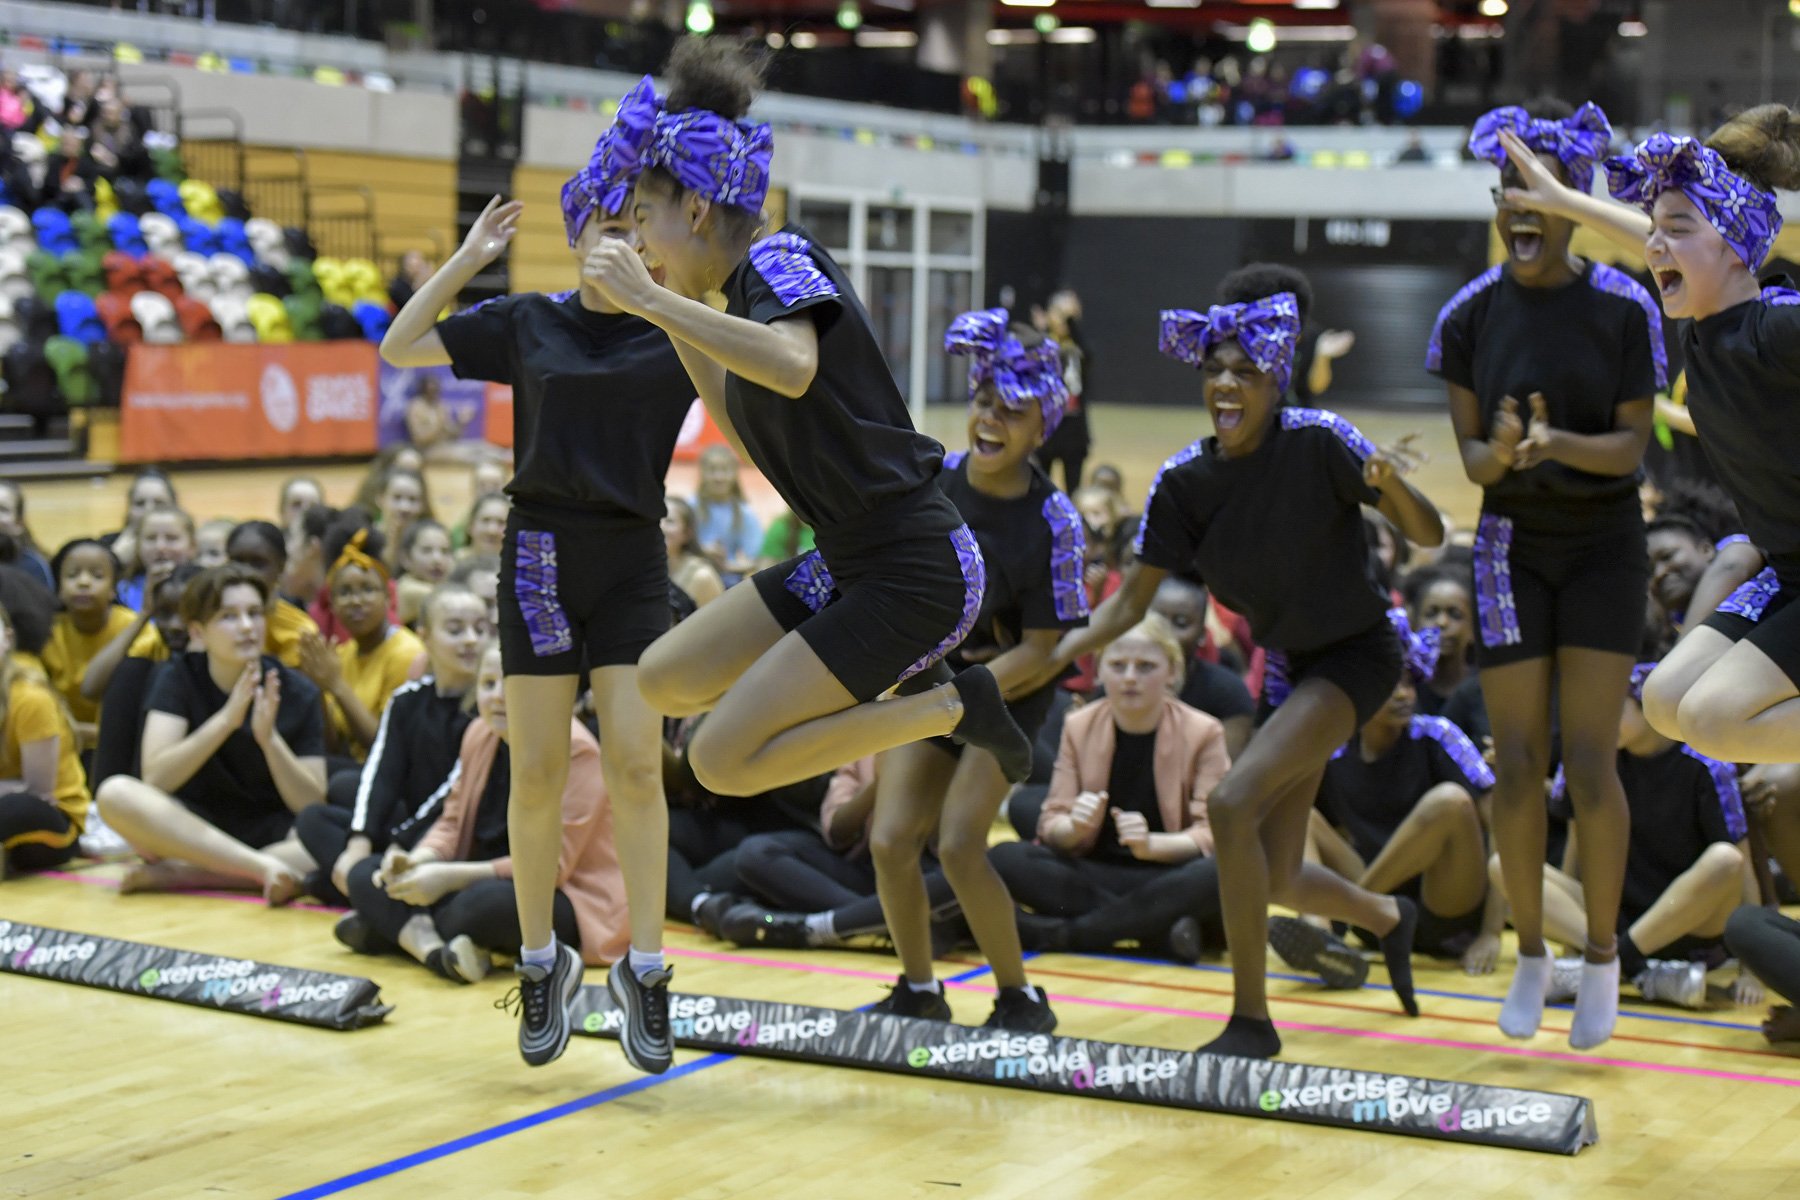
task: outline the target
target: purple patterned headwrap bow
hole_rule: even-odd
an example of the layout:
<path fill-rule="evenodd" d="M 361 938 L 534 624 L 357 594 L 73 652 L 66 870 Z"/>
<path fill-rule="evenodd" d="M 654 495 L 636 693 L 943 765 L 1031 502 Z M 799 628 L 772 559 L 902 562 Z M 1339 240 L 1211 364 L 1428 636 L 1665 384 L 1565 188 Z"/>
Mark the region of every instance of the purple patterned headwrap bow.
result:
<path fill-rule="evenodd" d="M 758 213 L 769 189 L 773 139 L 768 123 L 732 120 L 701 108 L 677 112 L 663 111 L 656 119 L 654 133 L 644 165 L 665 167 L 681 185 L 705 196 L 717 203 Z"/>
<path fill-rule="evenodd" d="M 1613 131 L 1603 111 L 1589 101 L 1567 119 L 1534 119 L 1520 106 L 1507 106 L 1490 110 L 1476 121 L 1468 142 L 1470 153 L 1504 168 L 1508 158 L 1499 136 L 1503 132 L 1515 133 L 1534 151 L 1550 154 L 1562 163 L 1571 186 L 1582 193 L 1590 192 L 1596 164 L 1608 151 Z"/>
<path fill-rule="evenodd" d="M 1253 363 L 1261 370 L 1273 375 L 1279 392 L 1285 393 L 1289 386 L 1301 324 L 1295 295 L 1287 291 L 1266 298 L 1241 304 L 1213 306 L 1204 314 L 1191 310 L 1162 310 L 1158 349 L 1164 354 L 1195 366 L 1202 365 L 1209 350 L 1220 342 L 1236 339 Z"/>
<path fill-rule="evenodd" d="M 1018 412 L 1034 402 L 1042 412 L 1044 437 L 1050 436 L 1061 422 L 1068 396 L 1057 343 L 1049 338 L 1027 349 L 1010 330 L 1009 310 L 999 307 L 962 313 L 952 321 L 945 335 L 945 350 L 952 355 L 969 355 L 968 385 L 972 396 L 982 385 L 992 385 L 1002 404 Z"/>
<path fill-rule="evenodd" d="M 1719 154 L 1695 139 L 1656 132 L 1628 154 L 1612 157 L 1605 162 L 1611 196 L 1650 212 L 1658 196 L 1671 189 L 1683 192 L 1753 273 L 1766 261 L 1783 223 L 1775 197 L 1732 171 Z"/>
<path fill-rule="evenodd" d="M 1433 625 L 1414 632 L 1405 609 L 1401 607 L 1393 607 L 1387 614 L 1400 645 L 1404 665 L 1418 681 L 1426 681 L 1434 676 L 1440 653 L 1441 631 Z"/>
<path fill-rule="evenodd" d="M 643 77 L 620 102 L 613 125 L 599 138 L 588 163 L 564 184 L 561 200 L 568 243 L 573 246 L 585 225 L 596 211 L 609 214 L 623 212 L 638 174 L 647 164 L 642 159 L 653 135 L 655 123 L 662 109 L 650 76 Z"/>

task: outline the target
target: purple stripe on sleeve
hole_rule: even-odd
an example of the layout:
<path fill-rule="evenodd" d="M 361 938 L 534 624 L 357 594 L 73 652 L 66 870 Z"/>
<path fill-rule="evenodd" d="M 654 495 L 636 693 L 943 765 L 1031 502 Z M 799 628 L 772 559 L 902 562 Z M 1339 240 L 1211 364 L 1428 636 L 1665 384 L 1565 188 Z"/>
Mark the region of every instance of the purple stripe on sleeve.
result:
<path fill-rule="evenodd" d="M 1072 502 L 1062 491 L 1055 491 L 1044 502 L 1042 514 L 1051 531 L 1051 577 L 1055 611 L 1059 620 L 1073 622 L 1089 616 L 1089 606 L 1083 576 L 1086 544 L 1084 523 Z"/>
<path fill-rule="evenodd" d="M 776 234 L 753 244 L 749 251 L 750 262 L 773 290 L 782 303 L 790 307 L 807 300 L 832 298 L 838 295 L 837 289 L 811 257 L 809 242 L 792 232 Z"/>
<path fill-rule="evenodd" d="M 1293 430 L 1305 427 L 1317 427 L 1330 430 L 1344 443 L 1359 460 L 1365 461 L 1377 452 L 1375 444 L 1349 421 L 1338 414 L 1327 410 L 1296 407 L 1285 407 L 1280 410 L 1281 427 L 1285 430 Z"/>
<path fill-rule="evenodd" d="M 1747 820 L 1735 768 L 1698 752 L 1684 743 L 1681 748 L 1683 753 L 1705 766 L 1712 779 L 1723 812 L 1727 833 L 1734 842 L 1748 837 Z"/>
<path fill-rule="evenodd" d="M 1666 388 L 1668 384 L 1667 351 L 1663 335 L 1660 305 L 1640 283 L 1612 266 L 1595 262 L 1590 277 L 1597 290 L 1634 301 L 1644 310 L 1648 323 L 1648 338 L 1655 371 L 1655 381 L 1658 388 Z"/>
<path fill-rule="evenodd" d="M 1445 323 L 1456 310 L 1480 293 L 1495 284 L 1501 276 L 1502 265 L 1495 265 L 1465 285 L 1445 304 L 1438 315 L 1429 341 L 1425 363 L 1426 370 L 1434 372 L 1442 368 L 1442 334 Z"/>
<path fill-rule="evenodd" d="M 1415 715 L 1412 719 L 1409 732 L 1412 739 L 1429 738 L 1436 741 L 1467 778 L 1478 790 L 1485 791 L 1494 786 L 1495 778 L 1491 768 L 1465 733 L 1446 718 L 1435 716 Z"/>
<path fill-rule="evenodd" d="M 1159 486 L 1165 473 L 1198 457 L 1203 453 L 1204 439 L 1194 441 L 1168 458 L 1157 471 L 1146 497 L 1142 518 L 1134 542 L 1134 553 L 1142 554 L 1146 529 L 1148 528 L 1151 509 Z"/>
<path fill-rule="evenodd" d="M 1781 585 L 1773 568 L 1764 568 L 1758 574 L 1735 589 L 1717 609 L 1718 613 L 1738 616 L 1754 624 L 1761 621 L 1769 604 L 1781 590 Z"/>

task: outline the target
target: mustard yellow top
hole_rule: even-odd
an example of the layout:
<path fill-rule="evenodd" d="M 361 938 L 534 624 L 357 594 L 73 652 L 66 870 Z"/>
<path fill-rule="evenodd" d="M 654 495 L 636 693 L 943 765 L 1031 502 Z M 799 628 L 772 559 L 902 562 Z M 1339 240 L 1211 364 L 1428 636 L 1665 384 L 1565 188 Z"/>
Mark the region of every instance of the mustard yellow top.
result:
<path fill-rule="evenodd" d="M 90 801 L 74 732 L 56 696 L 44 682 L 21 676 L 15 678 L 9 690 L 4 726 L 0 728 L 0 779 L 19 779 L 23 775 L 21 746 L 54 737 L 60 739 L 53 802 L 71 821 L 77 834 L 83 828 Z M 49 834 L 27 835 L 26 840 L 53 837 Z M 66 836 L 55 844 L 67 845 Z"/>
<path fill-rule="evenodd" d="M 354 640 L 335 647 L 344 678 L 357 698 L 378 720 L 395 690 L 408 681 L 412 665 L 424 649 L 422 641 L 404 626 L 392 625 L 381 644 L 366 655 L 360 654 Z M 346 716 L 334 697 L 326 695 L 326 717 L 339 745 L 346 748 L 359 761 L 365 760 L 367 749 L 355 741 Z"/>
<path fill-rule="evenodd" d="M 299 645 L 304 633 L 319 633 L 317 623 L 303 610 L 285 599 L 277 598 L 266 609 L 266 635 L 265 652 L 279 660 L 284 665 L 297 670 L 300 665 Z"/>
<path fill-rule="evenodd" d="M 64 699 L 72 719 L 78 723 L 91 724 L 98 720 L 100 703 L 81 696 L 81 684 L 88 665 L 96 654 L 133 623 L 137 614 L 122 605 L 113 605 L 102 627 L 94 634 L 83 634 L 76 628 L 71 614 L 59 611 L 54 618 L 50 636 L 40 655 L 51 685 Z"/>

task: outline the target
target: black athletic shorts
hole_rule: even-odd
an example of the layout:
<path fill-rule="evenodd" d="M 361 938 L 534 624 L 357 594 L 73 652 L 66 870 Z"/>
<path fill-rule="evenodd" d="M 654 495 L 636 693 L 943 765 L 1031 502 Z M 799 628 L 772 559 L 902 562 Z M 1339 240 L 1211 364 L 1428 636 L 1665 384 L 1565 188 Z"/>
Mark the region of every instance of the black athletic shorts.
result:
<path fill-rule="evenodd" d="M 858 701 L 873 700 L 903 680 L 933 667 L 972 631 L 985 589 L 985 566 L 974 538 L 952 504 L 934 484 L 818 535 L 817 550 L 762 570 L 752 577 L 760 596 L 784 631 L 798 631 L 831 673 Z"/>
<path fill-rule="evenodd" d="M 1417 900 L 1418 918 L 1414 941 L 1415 952 L 1442 959 L 1459 959 L 1480 932 L 1485 904 L 1478 903 L 1468 913 L 1454 917 L 1444 917 L 1430 910 L 1421 900 Z"/>
<path fill-rule="evenodd" d="M 176 798 L 189 811 L 246 846 L 259 850 L 287 839 L 295 824 L 295 814 L 285 811 L 274 811 L 247 801 L 238 804 L 206 803 Z"/>
<path fill-rule="evenodd" d="M 1800 595 L 1800 589 L 1782 585 L 1773 568 L 1765 568 L 1759 574 L 1736 589 L 1704 623 L 1705 627 L 1721 632 L 1735 642 L 1747 640 L 1765 654 L 1800 686 L 1800 608 L 1792 604 Z"/>
<path fill-rule="evenodd" d="M 1558 648 L 1581 648 L 1639 656 L 1649 579 L 1646 537 L 1641 520 L 1628 527 L 1590 535 L 1537 535 L 1517 528 L 1510 518 L 1484 512 L 1479 521 L 1474 544 L 1478 666 L 1488 668 L 1553 656 Z"/>
<path fill-rule="evenodd" d="M 1258 719 L 1259 726 L 1303 680 L 1316 676 L 1330 681 L 1353 702 L 1358 730 L 1387 703 L 1399 681 L 1402 668 L 1400 648 L 1391 623 L 1384 614 L 1380 621 L 1365 631 L 1313 652 L 1291 653 L 1271 650 L 1266 654 L 1263 697 Z"/>
<path fill-rule="evenodd" d="M 645 649 L 670 628 L 671 614 L 666 545 L 659 525 L 635 516 L 602 515 L 516 500 L 508 517 L 498 592 L 499 628 L 503 666 L 507 674 L 546 676 L 580 675 L 596 667 L 635 664 Z"/>

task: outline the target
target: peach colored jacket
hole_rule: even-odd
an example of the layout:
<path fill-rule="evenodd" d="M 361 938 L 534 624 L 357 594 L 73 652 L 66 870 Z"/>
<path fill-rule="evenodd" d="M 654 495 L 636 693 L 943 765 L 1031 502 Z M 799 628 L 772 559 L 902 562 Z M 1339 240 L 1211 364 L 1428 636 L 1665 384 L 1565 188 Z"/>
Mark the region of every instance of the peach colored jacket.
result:
<path fill-rule="evenodd" d="M 1153 761 L 1154 784 L 1164 830 L 1183 833 L 1194 841 L 1202 855 L 1212 855 L 1213 839 L 1207 812 L 1208 797 L 1230 767 L 1223 725 L 1218 720 L 1171 697 L 1167 698 L 1157 727 Z M 1080 792 L 1107 790 L 1118 734 L 1109 700 L 1100 700 L 1070 713 L 1065 721 L 1053 774 L 1038 826 L 1039 838 L 1053 818 L 1069 814 Z M 1099 828 L 1067 852 L 1078 857 L 1091 851 Z"/>
<path fill-rule="evenodd" d="M 561 804 L 563 835 L 555 885 L 571 900 L 580 934 L 582 959 L 589 965 L 602 965 L 624 957 L 630 941 L 625 890 L 614 844 L 610 799 L 603 779 L 598 742 L 579 722 L 571 722 L 571 763 Z M 476 718 L 467 728 L 444 809 L 419 843 L 446 861 L 465 861 L 474 840 L 474 817 L 487 784 L 502 739 L 486 721 Z M 509 856 L 491 860 L 499 878 L 512 879 L 512 860 Z"/>

